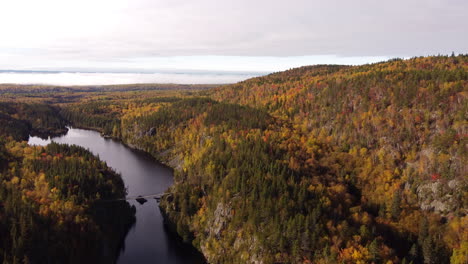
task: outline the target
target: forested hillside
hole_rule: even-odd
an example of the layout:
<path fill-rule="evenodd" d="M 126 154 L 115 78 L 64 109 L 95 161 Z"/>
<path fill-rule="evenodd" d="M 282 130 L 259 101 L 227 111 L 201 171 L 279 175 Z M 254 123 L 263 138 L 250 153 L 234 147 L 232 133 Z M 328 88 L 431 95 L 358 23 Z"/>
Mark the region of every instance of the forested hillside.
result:
<path fill-rule="evenodd" d="M 120 251 L 121 241 L 134 221 L 135 210 L 124 201 L 109 203 L 105 206 L 100 206 L 99 201 L 125 197 L 125 186 L 120 176 L 88 151 L 80 147 L 62 145 L 51 143 L 46 147 L 30 146 L 25 142 L 30 134 L 51 135 L 65 132 L 65 120 L 61 118 L 56 109 L 47 105 L 11 103 L 1 103 L 0 108 L 0 258 L 0 263 L 114 263 Z"/>
<path fill-rule="evenodd" d="M 161 202 L 161 206 L 173 228 L 185 241 L 190 242 L 203 252 L 210 263 L 466 263 L 468 255 L 468 179 L 467 175 L 468 137 L 468 56 L 461 55 L 454 57 L 440 56 L 391 61 L 363 66 L 313 66 L 294 69 L 203 92 L 196 96 L 159 97 L 152 100 L 119 100 L 115 98 L 97 103 L 90 102 L 62 105 L 62 112 L 74 125 L 92 127 L 153 155 L 176 169 L 176 182 Z"/>
<path fill-rule="evenodd" d="M 57 108 L 46 104 L 30 104 L 20 103 L 0 102 L 0 136 L 10 136 L 17 140 L 27 140 L 30 134 L 44 137 L 62 134 L 66 132 L 66 121 L 60 116 Z"/>

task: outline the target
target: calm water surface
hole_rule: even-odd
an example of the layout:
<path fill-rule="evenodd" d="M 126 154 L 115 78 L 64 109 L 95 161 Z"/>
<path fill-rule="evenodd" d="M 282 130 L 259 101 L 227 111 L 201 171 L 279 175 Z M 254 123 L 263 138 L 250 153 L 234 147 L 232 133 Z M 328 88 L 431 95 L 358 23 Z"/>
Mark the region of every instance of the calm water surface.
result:
<path fill-rule="evenodd" d="M 87 130 L 70 128 L 66 135 L 46 140 L 35 137 L 30 137 L 29 144 L 40 145 L 46 145 L 52 141 L 58 143 L 78 145 L 88 149 L 115 170 L 121 174 L 128 191 L 128 196 L 133 196 L 153 194 L 164 192 L 173 182 L 172 170 L 158 163 L 143 153 L 131 149 L 117 141 L 103 138 L 98 132 Z M 148 199 L 149 201 L 141 205 L 135 201 L 128 201 L 136 207 L 136 223 L 129 232 L 125 240 L 125 247 L 119 258 L 118 263 L 165 263 L 169 264 L 174 263 L 204 263 L 203 258 L 198 254 L 182 247 L 172 235 L 165 230 L 163 223 L 163 219 L 155 199 Z"/>

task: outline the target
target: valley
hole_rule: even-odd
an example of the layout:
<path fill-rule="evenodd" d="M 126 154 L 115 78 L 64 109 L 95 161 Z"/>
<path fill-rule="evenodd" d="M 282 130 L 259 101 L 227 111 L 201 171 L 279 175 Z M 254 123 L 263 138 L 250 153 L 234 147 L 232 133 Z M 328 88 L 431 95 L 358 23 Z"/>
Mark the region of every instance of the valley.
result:
<path fill-rule="evenodd" d="M 100 199 L 144 194 L 125 191 L 121 177 L 83 148 L 54 144 L 44 148 L 29 146 L 25 143 L 29 135 L 56 136 L 66 133 L 65 125 L 98 131 L 104 136 L 146 153 L 174 170 L 173 183 L 157 187 L 166 192 L 159 205 L 169 230 L 202 253 L 209 263 L 465 263 L 468 252 L 468 161 L 468 56 L 460 55 L 411 58 L 358 66 L 323 65 L 302 67 L 219 87 L 192 87 L 188 89 L 138 88 L 118 89 L 62 88 L 51 90 L 43 87 L 33 90 L 9 87 L 2 90 L 0 112 L 2 199 L 8 197 L 25 206 L 24 214 L 34 216 L 29 222 L 38 228 L 20 227 L 27 242 L 18 242 L 9 227 L 21 222 L 23 213 L 4 203 L 0 207 L 0 235 L 14 240 L 4 240 L 0 250 L 5 262 L 20 263 L 16 256 L 41 257 L 41 252 L 28 251 L 43 218 L 60 227 L 62 222 L 89 226 L 84 233 L 92 233 L 99 224 L 88 211 Z M 129 204 L 123 201 L 121 222 L 116 223 L 120 237 L 127 235 L 125 229 L 136 212 Z M 73 171 L 78 161 L 97 177 L 73 176 L 67 170 Z M 83 220 L 67 219 L 52 203 L 65 207 Z M 50 163 L 66 166 L 59 173 L 50 168 Z M 63 260 L 76 255 L 65 252 Z"/>

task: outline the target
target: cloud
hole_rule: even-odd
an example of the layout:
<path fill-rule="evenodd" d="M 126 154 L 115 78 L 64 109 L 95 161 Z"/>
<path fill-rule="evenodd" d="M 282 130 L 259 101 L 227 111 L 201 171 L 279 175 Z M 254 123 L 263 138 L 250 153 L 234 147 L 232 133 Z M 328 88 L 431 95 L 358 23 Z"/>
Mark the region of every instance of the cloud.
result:
<path fill-rule="evenodd" d="M 144 59 L 177 56 L 271 56 L 276 57 L 317 55 L 356 56 L 409 56 L 456 52 L 466 53 L 468 45 L 468 21 L 466 17 L 468 10 L 468 0 L 403 0 L 385 1 L 365 0 L 357 1 L 341 0 L 291 0 L 287 1 L 271 0 L 239 0 L 235 1 L 207 0 L 190 1 L 174 0 L 76 0 L 72 1 L 50 0 L 5 0 L 0 5 L 0 58 L 3 62 L 0 66 L 10 65 L 21 67 L 41 63 L 47 67 L 64 65 L 71 66 L 78 61 L 105 62 L 110 65 L 124 61 L 134 62 Z"/>

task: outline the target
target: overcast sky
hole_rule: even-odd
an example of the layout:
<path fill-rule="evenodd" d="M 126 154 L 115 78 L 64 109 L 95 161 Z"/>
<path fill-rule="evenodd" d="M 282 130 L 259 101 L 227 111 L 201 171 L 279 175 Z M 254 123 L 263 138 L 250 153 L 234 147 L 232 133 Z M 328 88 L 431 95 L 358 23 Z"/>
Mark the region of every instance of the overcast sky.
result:
<path fill-rule="evenodd" d="M 0 69 L 100 69 L 143 70 L 178 69 L 246 71 L 276 71 L 302 65 L 321 63 L 359 64 L 387 59 L 393 57 L 406 57 L 435 54 L 468 53 L 468 0 L 396 0 L 388 1 L 366 0 L 357 1 L 347 0 L 198 0 L 15 0 L 1 0 L 0 5 Z"/>

